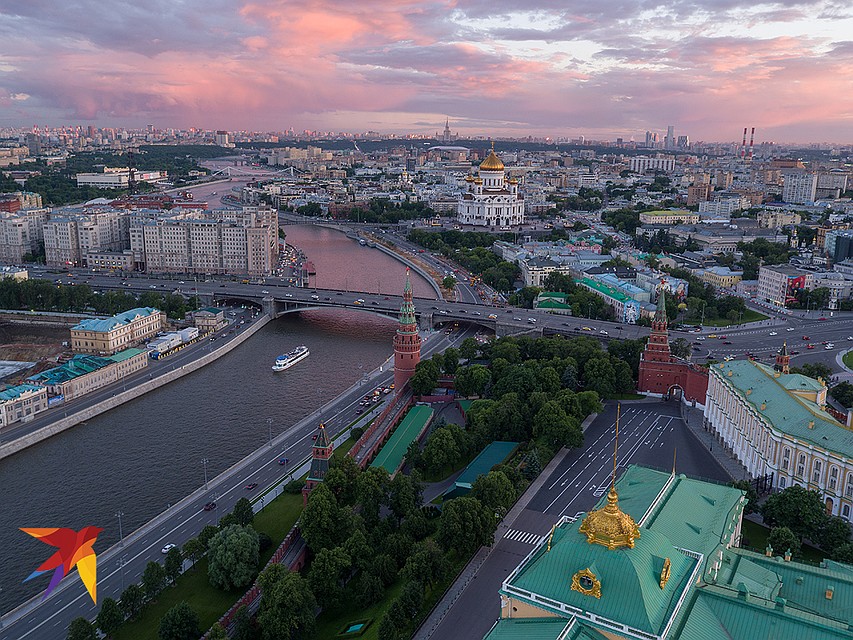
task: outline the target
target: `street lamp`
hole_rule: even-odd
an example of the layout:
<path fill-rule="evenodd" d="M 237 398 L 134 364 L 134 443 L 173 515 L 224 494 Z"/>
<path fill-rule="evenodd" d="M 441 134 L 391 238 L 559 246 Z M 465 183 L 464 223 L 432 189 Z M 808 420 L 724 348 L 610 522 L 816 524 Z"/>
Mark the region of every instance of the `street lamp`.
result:
<path fill-rule="evenodd" d="M 122 523 L 121 519 L 124 514 L 122 511 L 117 511 L 115 514 L 119 521 L 120 537 L 120 546 L 123 546 L 123 536 Z"/>
<path fill-rule="evenodd" d="M 205 487 L 206 488 L 208 488 L 208 480 L 207 475 L 206 466 L 209 461 L 210 460 L 206 458 L 202 458 L 201 461 L 203 465 L 204 469 Z"/>
<path fill-rule="evenodd" d="M 269 446 L 272 447 L 272 424 L 273 420 L 270 416 L 270 418 L 267 418 L 267 421 L 269 433 Z"/>

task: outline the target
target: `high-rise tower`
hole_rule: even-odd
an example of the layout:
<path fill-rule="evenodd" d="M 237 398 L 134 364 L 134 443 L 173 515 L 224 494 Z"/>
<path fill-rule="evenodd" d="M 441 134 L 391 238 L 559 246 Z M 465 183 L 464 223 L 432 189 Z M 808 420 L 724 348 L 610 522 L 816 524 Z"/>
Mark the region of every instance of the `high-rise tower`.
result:
<path fill-rule="evenodd" d="M 414 373 L 416 366 L 420 360 L 421 339 L 419 335 L 413 302 L 412 289 L 408 267 L 406 273 L 406 281 L 403 296 L 403 303 L 400 311 L 399 324 L 394 340 L 395 366 L 394 382 L 396 392 L 400 393 L 405 384 Z"/>

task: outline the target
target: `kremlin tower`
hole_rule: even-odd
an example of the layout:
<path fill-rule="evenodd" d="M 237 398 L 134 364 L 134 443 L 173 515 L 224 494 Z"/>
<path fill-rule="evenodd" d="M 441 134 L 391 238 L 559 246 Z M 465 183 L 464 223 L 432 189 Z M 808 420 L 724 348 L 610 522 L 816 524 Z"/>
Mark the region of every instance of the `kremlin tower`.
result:
<path fill-rule="evenodd" d="M 320 423 L 317 435 L 312 448 L 312 457 L 310 470 L 306 479 L 306 483 L 302 491 L 303 495 L 303 503 L 307 504 L 308 495 L 315 486 L 324 480 L 329 468 L 329 461 L 333 451 L 333 446 L 326 431 L 324 423 Z"/>
<path fill-rule="evenodd" d="M 400 311 L 399 324 L 394 340 L 394 381 L 396 392 L 400 393 L 408 380 L 414 373 L 416 366 L 420 360 L 421 339 L 419 335 L 412 295 L 412 287 L 408 267 L 406 273 L 406 281 L 403 296 L 403 303 Z"/>

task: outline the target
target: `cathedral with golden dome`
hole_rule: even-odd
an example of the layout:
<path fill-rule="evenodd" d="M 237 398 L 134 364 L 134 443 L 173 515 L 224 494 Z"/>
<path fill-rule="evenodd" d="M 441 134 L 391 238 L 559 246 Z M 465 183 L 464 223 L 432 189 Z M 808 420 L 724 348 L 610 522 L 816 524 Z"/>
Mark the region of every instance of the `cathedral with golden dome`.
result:
<path fill-rule="evenodd" d="M 517 226 L 524 223 L 524 198 L 519 192 L 519 184 L 517 178 L 506 178 L 505 167 L 494 151 L 494 143 L 488 156 L 479 166 L 477 178 L 469 174 L 466 178 L 467 187 L 458 204 L 457 219 L 460 224 L 495 228 Z"/>

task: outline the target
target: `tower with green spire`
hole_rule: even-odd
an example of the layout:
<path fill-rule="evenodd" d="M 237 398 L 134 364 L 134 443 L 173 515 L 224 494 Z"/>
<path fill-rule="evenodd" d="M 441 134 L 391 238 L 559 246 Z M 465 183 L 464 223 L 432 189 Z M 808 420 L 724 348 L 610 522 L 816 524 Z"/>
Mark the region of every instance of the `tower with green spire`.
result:
<path fill-rule="evenodd" d="M 394 340 L 395 366 L 394 382 L 397 393 L 401 391 L 410 377 L 414 374 L 415 368 L 420 360 L 421 339 L 419 335 L 415 313 L 409 270 L 407 267 L 406 274 L 406 280 L 400 312 L 399 323 Z"/>

